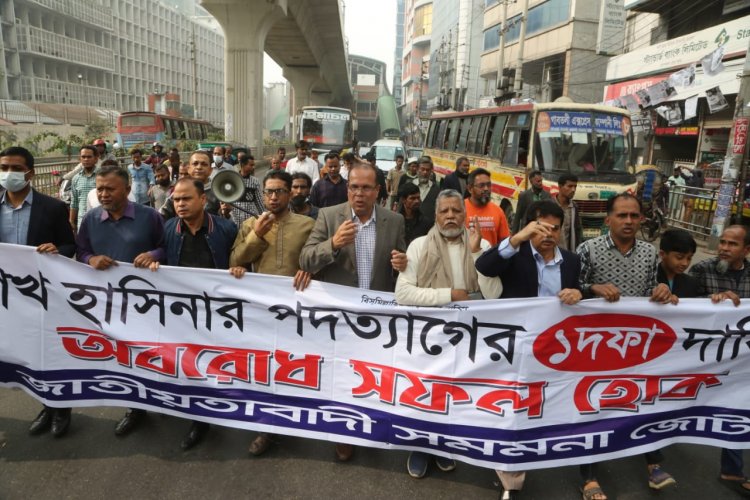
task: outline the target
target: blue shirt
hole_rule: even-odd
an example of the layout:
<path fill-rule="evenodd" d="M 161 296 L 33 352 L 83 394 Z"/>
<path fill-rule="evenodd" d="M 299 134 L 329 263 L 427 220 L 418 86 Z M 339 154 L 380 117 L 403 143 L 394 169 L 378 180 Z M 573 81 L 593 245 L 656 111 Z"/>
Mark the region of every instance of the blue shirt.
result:
<path fill-rule="evenodd" d="M 563 261 L 562 254 L 557 246 L 555 250 L 554 258 L 550 261 L 546 263 L 543 256 L 531 244 L 530 247 L 536 265 L 538 276 L 538 297 L 556 297 L 562 288 L 561 273 L 561 265 Z M 503 259 L 511 259 L 519 250 L 510 246 L 510 237 L 503 240 L 498 247 L 498 252 Z"/>
<path fill-rule="evenodd" d="M 155 185 L 155 177 L 152 168 L 148 165 L 143 163 L 137 168 L 133 163 L 128 167 L 132 180 L 132 189 L 137 203 L 148 205 L 150 201 L 148 194 L 149 187 Z"/>
<path fill-rule="evenodd" d="M 33 190 L 30 189 L 28 194 L 20 205 L 14 208 L 7 199 L 7 192 L 3 194 L 2 199 L 0 199 L 0 242 L 21 245 L 26 245 L 31 213 L 31 207 L 33 199 Z"/>
<path fill-rule="evenodd" d="M 77 256 L 78 260 L 88 264 L 91 257 L 98 255 L 105 255 L 117 261 L 132 263 L 139 254 L 146 252 L 150 252 L 153 258 L 160 261 L 164 261 L 165 251 L 163 219 L 159 213 L 149 207 L 128 201 L 128 204 L 122 217 L 117 220 L 110 217 L 109 213 L 100 206 L 89 211 L 83 219 L 76 240 L 78 251 Z"/>

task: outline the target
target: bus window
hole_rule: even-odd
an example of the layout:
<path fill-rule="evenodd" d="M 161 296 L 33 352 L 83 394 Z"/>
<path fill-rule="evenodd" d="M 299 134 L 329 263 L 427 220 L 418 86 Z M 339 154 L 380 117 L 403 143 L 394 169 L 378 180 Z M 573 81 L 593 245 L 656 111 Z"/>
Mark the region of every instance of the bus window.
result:
<path fill-rule="evenodd" d="M 165 137 L 170 139 L 174 139 L 175 133 L 174 135 L 173 120 L 165 120 L 167 119 L 163 120 L 165 127 Z"/>
<path fill-rule="evenodd" d="M 435 130 L 437 126 L 436 121 L 431 121 L 429 124 L 424 146 L 427 147 L 432 147 L 434 142 L 434 140 Z"/>
<path fill-rule="evenodd" d="M 448 120 L 439 120 L 439 126 L 437 131 L 437 135 L 434 142 L 434 147 L 440 149 L 444 148 L 445 136 L 448 123 Z"/>
<path fill-rule="evenodd" d="M 461 152 L 465 152 L 467 144 L 468 137 L 471 127 L 472 117 L 462 119 L 462 123 L 459 137 L 458 142 L 456 147 L 456 151 Z"/>
<path fill-rule="evenodd" d="M 460 126 L 460 119 L 451 119 L 449 126 L 449 131 L 444 149 L 446 149 L 450 151 L 454 151 L 459 130 Z"/>
<path fill-rule="evenodd" d="M 500 158 L 500 154 L 502 146 L 503 133 L 507 119 L 507 115 L 501 115 L 494 118 L 494 125 L 491 124 L 491 130 L 488 131 L 486 140 L 489 146 L 489 156 L 492 158 Z"/>
<path fill-rule="evenodd" d="M 176 128 L 176 139 L 186 139 L 187 135 L 186 126 L 185 122 L 181 121 L 175 120 Z"/>
<path fill-rule="evenodd" d="M 521 165 L 526 166 L 528 162 L 529 129 L 524 129 L 512 128 L 508 127 L 506 131 L 506 135 L 504 143 L 502 163 L 508 165 Z"/>
<path fill-rule="evenodd" d="M 487 116 L 481 117 L 475 117 L 470 131 L 467 143 L 466 153 L 477 153 L 478 144 L 481 144 L 482 136 L 482 128 L 486 124 Z"/>
<path fill-rule="evenodd" d="M 490 116 L 483 116 L 482 120 L 479 124 L 479 132 L 477 135 L 477 145 L 473 152 L 481 155 L 485 154 L 486 149 L 485 144 L 487 139 L 484 139 L 488 136 L 487 132 L 490 128 L 486 126 L 490 123 Z"/>

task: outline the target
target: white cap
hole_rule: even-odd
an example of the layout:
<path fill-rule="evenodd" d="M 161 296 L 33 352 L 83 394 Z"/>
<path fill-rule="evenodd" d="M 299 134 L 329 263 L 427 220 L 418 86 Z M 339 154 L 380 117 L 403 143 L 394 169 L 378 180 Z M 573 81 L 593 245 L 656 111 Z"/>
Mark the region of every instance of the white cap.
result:
<path fill-rule="evenodd" d="M 418 163 L 418 158 L 416 157 L 410 157 L 407 161 L 407 165 L 411 164 L 412 163 Z"/>

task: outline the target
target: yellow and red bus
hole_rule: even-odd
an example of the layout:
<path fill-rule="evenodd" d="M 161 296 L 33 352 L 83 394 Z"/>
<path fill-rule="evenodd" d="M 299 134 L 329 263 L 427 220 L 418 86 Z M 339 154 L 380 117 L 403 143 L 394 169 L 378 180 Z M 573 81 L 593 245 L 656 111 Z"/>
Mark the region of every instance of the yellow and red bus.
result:
<path fill-rule="evenodd" d="M 437 175 L 445 175 L 454 171 L 456 159 L 462 156 L 468 157 L 473 168 L 481 167 L 491 171 L 493 198 L 504 209 L 509 203 L 515 208 L 519 194 L 528 187 L 528 174 L 535 169 L 541 171 L 544 181 L 544 188 L 554 195 L 558 192 L 557 180 L 562 173 L 575 173 L 579 179 L 575 200 L 579 207 L 584 229 L 584 238 L 591 238 L 602 234 L 607 199 L 622 191 L 636 192 L 636 183 L 633 160 L 633 138 L 629 113 L 625 110 L 608 106 L 562 102 L 547 103 L 527 103 L 509 106 L 477 109 L 463 112 L 445 112 L 433 114 L 429 119 L 423 154 L 432 157 Z"/>

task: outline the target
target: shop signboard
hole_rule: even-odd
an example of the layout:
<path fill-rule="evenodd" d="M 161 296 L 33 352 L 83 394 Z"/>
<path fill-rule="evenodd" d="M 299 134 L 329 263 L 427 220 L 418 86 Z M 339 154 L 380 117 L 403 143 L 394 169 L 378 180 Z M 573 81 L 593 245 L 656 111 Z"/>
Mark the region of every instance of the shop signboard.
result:
<path fill-rule="evenodd" d="M 621 80 L 636 76 L 688 66 L 720 47 L 724 47 L 724 57 L 728 58 L 746 52 L 750 35 L 750 15 L 735 20 L 653 45 L 611 58 L 608 62 L 606 80 L 611 81 Z"/>

